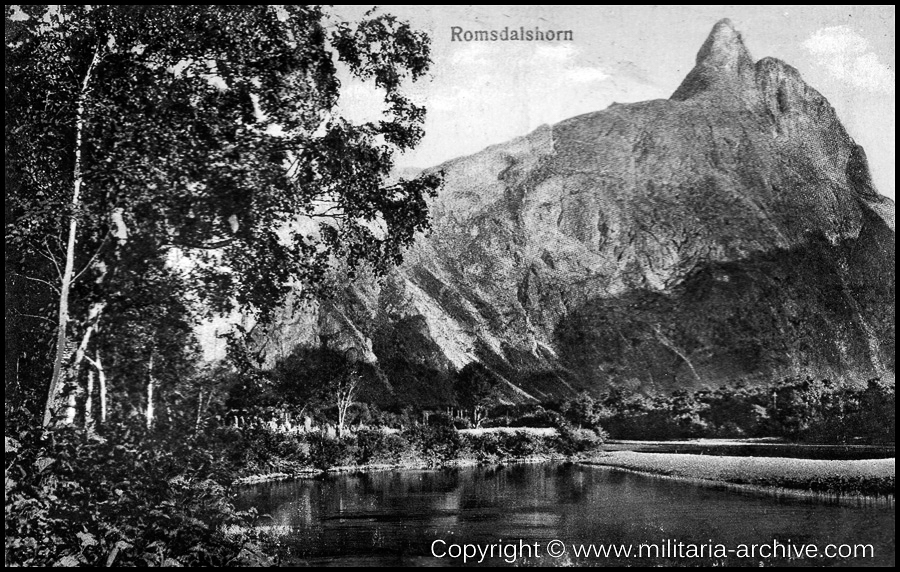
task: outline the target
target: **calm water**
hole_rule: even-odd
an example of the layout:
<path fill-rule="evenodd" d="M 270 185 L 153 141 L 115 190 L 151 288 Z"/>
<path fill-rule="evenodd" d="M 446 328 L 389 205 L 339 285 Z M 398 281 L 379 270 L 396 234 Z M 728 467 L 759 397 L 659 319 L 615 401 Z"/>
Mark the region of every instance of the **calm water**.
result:
<path fill-rule="evenodd" d="M 507 564 L 500 547 L 507 543 L 538 543 L 538 552 L 523 550 L 515 565 L 627 564 L 814 565 L 894 565 L 894 507 L 862 507 L 723 490 L 596 467 L 567 464 L 537 464 L 421 471 L 401 471 L 329 476 L 321 479 L 262 484 L 244 488 L 238 503 L 240 508 L 256 507 L 260 513 L 272 515 L 261 522 L 291 527 L 284 538 L 297 556 L 297 563 L 328 564 L 392 564 L 439 565 L 461 564 L 461 559 L 432 557 L 432 543 L 441 554 L 454 543 L 496 545 L 495 556 L 484 561 L 493 565 Z M 817 544 L 822 551 L 827 544 L 872 544 L 875 558 L 740 558 L 734 553 L 723 559 L 714 556 L 696 559 L 661 557 L 577 557 L 573 552 L 572 544 L 624 543 L 629 544 L 656 543 L 663 551 L 665 542 L 704 545 L 709 552 L 720 542 L 727 549 L 738 549 L 740 544 L 771 543 L 775 540 L 787 545 Z M 566 555 L 554 559 L 547 554 L 551 540 L 563 541 Z"/>

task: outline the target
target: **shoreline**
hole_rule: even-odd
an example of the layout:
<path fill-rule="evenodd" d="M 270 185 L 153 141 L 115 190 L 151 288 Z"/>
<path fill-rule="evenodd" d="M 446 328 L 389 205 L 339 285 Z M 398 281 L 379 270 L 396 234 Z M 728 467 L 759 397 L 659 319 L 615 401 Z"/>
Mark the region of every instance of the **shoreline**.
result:
<path fill-rule="evenodd" d="M 501 466 L 509 464 L 533 464 L 549 462 L 577 462 L 577 458 L 573 456 L 555 455 L 538 455 L 525 457 L 515 457 L 495 460 L 457 459 L 436 465 L 421 461 L 413 461 L 397 463 L 377 463 L 362 465 L 342 465 L 330 467 L 326 469 L 310 468 L 293 473 L 286 473 L 280 472 L 246 476 L 235 479 L 231 482 L 232 487 L 253 485 L 286 480 L 318 478 L 324 475 L 354 473 L 366 473 L 388 471 L 419 470 L 437 470 L 449 468 L 456 468 L 480 466 Z"/>
<path fill-rule="evenodd" d="M 292 473 L 281 472 L 247 476 L 233 480 L 230 486 L 239 487 L 287 480 L 320 478 L 327 475 L 454 468 L 556 462 L 571 462 L 589 466 L 693 483 L 720 489 L 753 492 L 771 495 L 865 504 L 894 505 L 895 472 L 893 458 L 860 460 L 818 460 L 778 457 L 748 457 L 697 455 L 677 453 L 647 453 L 628 451 L 604 451 L 594 453 L 571 455 L 540 455 L 514 458 L 481 460 L 468 458 L 458 459 L 439 464 L 431 464 L 422 460 L 411 460 L 398 463 L 380 463 L 334 466 L 326 469 L 310 468 Z"/>
<path fill-rule="evenodd" d="M 835 503 L 840 505 L 870 507 L 883 507 L 894 508 L 895 504 L 894 494 L 829 494 L 794 488 L 781 487 L 769 485 L 756 485 L 736 483 L 724 481 L 664 474 L 581 461 L 576 461 L 580 464 L 603 470 L 620 472 L 690 484 L 700 485 L 711 489 L 741 493 L 751 493 L 773 497 L 778 499 L 789 498 L 814 502 Z"/>
<path fill-rule="evenodd" d="M 607 440 L 602 447 L 605 452 L 624 451 L 647 453 L 696 454 L 718 456 L 791 458 L 829 460 L 857 460 L 895 457 L 895 448 L 893 444 L 870 444 L 800 443 L 771 438 L 726 439 L 709 438 L 695 439 L 651 440 Z"/>
<path fill-rule="evenodd" d="M 702 483 L 728 488 L 822 499 L 879 500 L 893 506 L 895 486 L 895 458 L 856 460 L 819 460 L 778 457 L 747 457 L 696 455 L 677 453 L 644 453 L 628 451 L 615 451 L 583 456 L 577 461 L 582 464 L 684 481 Z"/>

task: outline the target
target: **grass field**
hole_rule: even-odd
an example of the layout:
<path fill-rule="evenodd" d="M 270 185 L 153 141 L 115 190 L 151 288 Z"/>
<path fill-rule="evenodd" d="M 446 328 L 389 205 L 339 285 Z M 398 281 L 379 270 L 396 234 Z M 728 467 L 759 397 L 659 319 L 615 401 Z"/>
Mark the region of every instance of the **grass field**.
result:
<path fill-rule="evenodd" d="M 717 455 L 747 457 L 773 457 L 834 460 L 893 458 L 895 454 L 895 445 L 802 443 L 790 442 L 776 438 L 751 438 L 733 439 L 699 438 L 678 440 L 607 440 L 603 447 L 605 451 L 628 451 L 646 453 L 663 453 Z"/>
<path fill-rule="evenodd" d="M 623 451 L 596 454 L 583 460 L 587 464 L 605 466 L 679 478 L 764 487 L 782 488 L 826 495 L 870 495 L 881 496 L 894 494 L 895 482 L 895 459 L 839 460 L 819 460 L 773 457 L 751 457 L 717 456 L 664 453 L 643 453 Z"/>

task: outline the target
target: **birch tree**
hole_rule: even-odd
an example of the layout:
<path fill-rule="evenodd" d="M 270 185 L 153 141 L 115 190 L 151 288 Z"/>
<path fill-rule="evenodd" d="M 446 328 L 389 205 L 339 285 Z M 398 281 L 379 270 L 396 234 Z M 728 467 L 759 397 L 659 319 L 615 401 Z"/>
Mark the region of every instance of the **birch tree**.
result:
<path fill-rule="evenodd" d="M 50 424 L 64 378 L 77 376 L 82 359 L 111 339 L 95 335 L 105 321 L 112 321 L 110 296 L 128 294 L 114 289 L 121 275 L 142 272 L 148 260 L 163 260 L 186 277 L 184 297 L 208 314 L 239 308 L 264 320 L 290 289 L 320 296 L 324 276 L 338 260 L 352 268 L 364 262 L 380 274 L 401 260 L 403 248 L 428 227 L 427 202 L 441 182 L 436 175 L 386 184 L 396 153 L 411 149 L 421 140 L 425 110 L 403 94 L 407 84 L 424 76 L 430 63 L 428 38 L 392 16 L 370 13 L 358 23 L 340 22 L 318 6 L 6 6 L 6 100 L 7 260 L 18 279 L 45 289 L 40 306 L 16 314 L 52 331 L 53 340 L 42 424 Z M 338 65 L 384 95 L 382 119 L 355 124 L 340 113 Z M 30 376 L 39 377 L 46 366 L 34 356 Z M 172 260 L 189 260 L 179 268 Z"/>

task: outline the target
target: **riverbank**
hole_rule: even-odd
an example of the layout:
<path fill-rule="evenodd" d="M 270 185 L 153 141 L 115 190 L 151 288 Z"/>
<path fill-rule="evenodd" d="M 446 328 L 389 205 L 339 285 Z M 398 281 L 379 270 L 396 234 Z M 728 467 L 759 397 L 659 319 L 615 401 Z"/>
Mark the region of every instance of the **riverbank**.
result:
<path fill-rule="evenodd" d="M 775 457 L 830 460 L 843 460 L 889 458 L 895 458 L 895 446 L 891 444 L 833 444 L 792 442 L 780 438 L 771 437 L 765 438 L 724 439 L 712 438 L 703 438 L 684 440 L 606 440 L 603 445 L 603 451 L 628 451 L 644 453 L 675 453 L 747 457 Z"/>
<path fill-rule="evenodd" d="M 363 473 L 402 470 L 427 470 L 481 466 L 497 466 L 519 464 L 531 464 L 553 462 L 573 461 L 571 456 L 559 454 L 546 454 L 521 457 L 504 457 L 488 459 L 464 458 L 451 459 L 438 464 L 431 463 L 423 459 L 406 461 L 399 463 L 377 463 L 358 465 L 343 465 L 330 467 L 326 469 L 319 469 L 312 467 L 291 473 L 280 472 L 254 475 L 238 478 L 232 482 L 232 486 L 250 485 L 285 480 L 309 478 L 316 478 L 327 474 L 348 473 Z"/>
<path fill-rule="evenodd" d="M 782 489 L 827 496 L 893 496 L 895 488 L 895 459 L 837 460 L 819 460 L 776 457 L 752 457 L 718 456 L 666 453 L 646 453 L 627 451 L 593 453 L 578 459 L 584 464 L 609 467 L 643 473 L 714 483 L 724 483 L 769 489 Z"/>
<path fill-rule="evenodd" d="M 231 485 L 244 485 L 299 478 L 315 478 L 327 473 L 370 472 L 396 470 L 412 470 L 557 461 L 578 461 L 665 476 L 753 486 L 803 490 L 817 493 L 850 495 L 893 494 L 893 446 L 817 445 L 791 443 L 776 439 L 703 439 L 680 441 L 599 441 L 589 432 L 562 436 L 555 429 L 505 428 L 429 431 L 428 435 L 366 432 L 340 440 L 317 440 L 319 446 L 302 450 L 269 446 L 256 450 L 268 452 L 268 468 L 257 462 L 237 473 Z M 871 466 L 881 467 L 873 472 L 858 468 Z M 890 470 L 880 466 L 890 460 Z"/>

